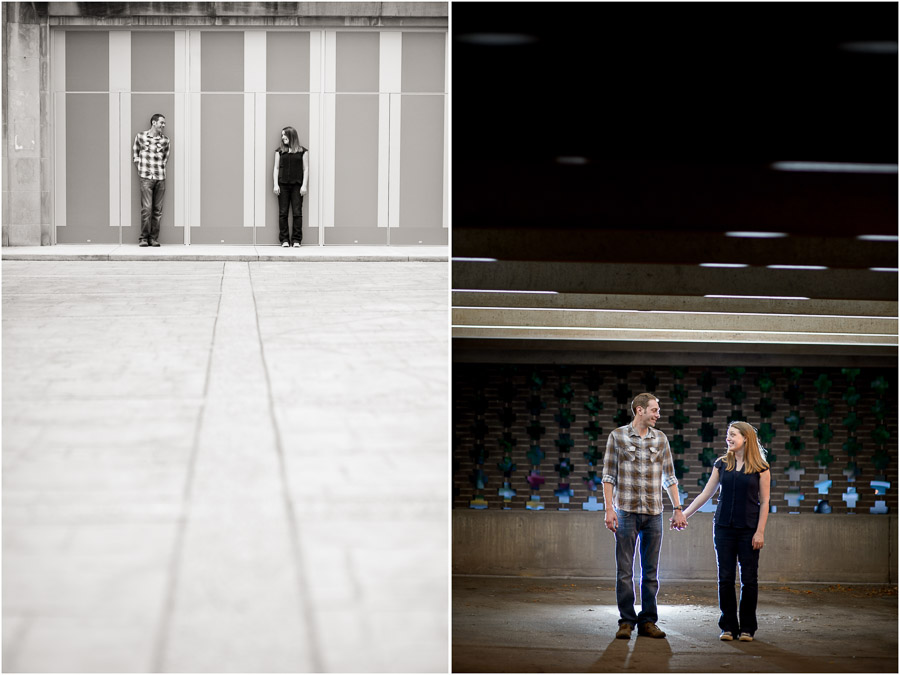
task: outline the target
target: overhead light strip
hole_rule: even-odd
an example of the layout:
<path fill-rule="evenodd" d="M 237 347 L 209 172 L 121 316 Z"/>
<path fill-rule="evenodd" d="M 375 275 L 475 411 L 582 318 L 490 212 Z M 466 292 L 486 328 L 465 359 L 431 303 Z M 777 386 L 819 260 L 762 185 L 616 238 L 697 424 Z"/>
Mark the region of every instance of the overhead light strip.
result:
<path fill-rule="evenodd" d="M 788 236 L 788 233 L 776 232 L 748 231 L 731 231 L 724 234 L 729 237 L 746 238 L 783 238 Z"/>
<path fill-rule="evenodd" d="M 523 290 L 506 290 L 484 289 L 451 289 L 451 292 L 456 293 L 494 293 L 517 294 L 559 294 L 555 291 Z"/>
<path fill-rule="evenodd" d="M 778 171 L 797 172 L 851 173 L 897 174 L 898 170 L 897 164 L 851 163 L 827 162 L 795 161 L 782 161 L 771 164 L 771 168 Z"/>
<path fill-rule="evenodd" d="M 879 337 L 886 338 L 895 336 L 891 334 L 886 334 L 799 331 L 784 331 L 764 330 L 760 331 L 733 329 L 722 329 L 640 328 L 556 326 L 481 325 L 459 324 L 452 324 L 453 328 L 536 331 L 540 330 L 561 331 L 586 331 L 609 332 L 617 331 L 636 332 L 697 333 L 760 335 L 800 335 L 830 337 Z"/>
<path fill-rule="evenodd" d="M 497 259 L 493 258 L 466 257 L 465 257 L 453 257 L 450 259 L 454 262 L 497 262 Z"/>
<path fill-rule="evenodd" d="M 704 344 L 750 344 L 803 346 L 802 345 L 831 347 L 836 346 L 861 347 L 881 347 L 894 345 L 880 342 L 873 343 L 863 342 L 844 342 L 768 341 L 731 339 L 727 340 L 705 339 L 701 340 L 681 339 L 650 340 L 646 338 L 617 338 L 612 342 L 634 342 L 638 343 L 659 342 L 693 344 L 700 342 Z M 502 336 L 479 335 L 477 336 L 453 336 L 457 339 L 472 339 L 509 340 L 510 338 Z M 586 339 L 579 337 L 568 337 L 560 336 L 552 339 L 562 341 L 569 340 L 574 341 Z M 529 340 L 541 340 L 547 338 L 522 336 L 516 339 Z"/>
<path fill-rule="evenodd" d="M 825 270 L 830 269 L 826 266 L 810 265 L 768 265 L 767 268 L 769 269 L 788 270 Z"/>
<path fill-rule="evenodd" d="M 453 309 L 469 310 L 504 311 L 532 311 L 545 312 L 549 311 L 568 312 L 594 312 L 617 313 L 658 314 L 693 315 L 734 316 L 750 316 L 788 318 L 824 318 L 847 319 L 872 319 L 897 321 L 897 316 L 830 315 L 813 314 L 775 313 L 749 312 L 725 312 L 678 310 L 651 310 L 613 309 L 538 307 L 476 306 L 453 305 Z"/>

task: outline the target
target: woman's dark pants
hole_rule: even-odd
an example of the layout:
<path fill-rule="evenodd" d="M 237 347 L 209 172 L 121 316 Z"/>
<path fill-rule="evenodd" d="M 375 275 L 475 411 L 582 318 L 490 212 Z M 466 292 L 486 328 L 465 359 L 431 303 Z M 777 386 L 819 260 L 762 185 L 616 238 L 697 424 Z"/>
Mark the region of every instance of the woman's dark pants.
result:
<path fill-rule="evenodd" d="M 300 243 L 302 239 L 302 202 L 303 198 L 300 192 L 301 183 L 279 183 L 280 193 L 278 197 L 279 201 L 279 235 L 280 243 L 289 242 Z M 292 211 L 293 239 L 289 232 L 288 217 L 289 206 Z"/>
<path fill-rule="evenodd" d="M 757 629 L 756 611 L 758 596 L 758 570 L 759 550 L 752 549 L 752 538 L 756 528 L 739 528 L 715 525 L 714 530 L 714 539 L 718 568 L 718 592 L 720 611 L 719 627 L 724 631 L 738 634 L 742 632 L 754 635 Z M 740 607 L 738 612 L 735 593 L 736 569 L 740 562 L 741 582 Z"/>

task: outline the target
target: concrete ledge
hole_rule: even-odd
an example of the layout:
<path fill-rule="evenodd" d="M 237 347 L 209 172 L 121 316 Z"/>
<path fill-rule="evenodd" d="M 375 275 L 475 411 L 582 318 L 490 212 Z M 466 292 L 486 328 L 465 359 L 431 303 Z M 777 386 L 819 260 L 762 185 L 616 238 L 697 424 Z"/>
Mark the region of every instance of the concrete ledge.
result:
<path fill-rule="evenodd" d="M 309 246 L 298 249 L 269 246 L 202 246 L 164 245 L 158 248 L 141 248 L 135 244 L 119 245 L 92 244 L 88 245 L 71 245 L 3 247 L 2 260 L 53 260 L 57 261 L 90 260 L 96 261 L 105 260 L 127 261 L 142 260 L 221 261 L 336 262 L 449 262 L 449 246 L 417 247 L 333 247 Z"/>
<path fill-rule="evenodd" d="M 603 512 L 513 511 L 486 511 L 454 509 L 452 513 L 452 573 L 463 574 L 615 578 L 615 537 L 605 529 Z M 897 515 L 852 515 L 770 514 L 766 532 L 766 544 L 760 558 L 760 582 L 897 583 Z M 715 580 L 718 575 L 712 539 L 712 513 L 697 513 L 690 520 L 688 529 L 682 532 L 665 531 L 660 562 L 660 579 Z M 664 515 L 666 529 L 671 513 Z"/>

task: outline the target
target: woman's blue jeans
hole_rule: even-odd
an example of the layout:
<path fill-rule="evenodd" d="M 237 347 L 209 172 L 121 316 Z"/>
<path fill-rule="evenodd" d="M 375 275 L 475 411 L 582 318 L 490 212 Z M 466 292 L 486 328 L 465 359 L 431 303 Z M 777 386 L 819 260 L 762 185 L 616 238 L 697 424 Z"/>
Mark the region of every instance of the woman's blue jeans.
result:
<path fill-rule="evenodd" d="M 651 515 L 633 513 L 617 510 L 618 524 L 616 535 L 616 552 L 617 574 L 616 589 L 617 603 L 620 615 L 619 624 L 628 623 L 632 626 L 647 622 L 657 623 L 658 619 L 657 603 L 658 583 L 657 571 L 663 531 L 663 514 Z M 636 546 L 640 542 L 641 570 L 641 613 L 635 614 L 635 597 L 633 579 L 633 569 Z"/>
<path fill-rule="evenodd" d="M 714 543 L 717 557 L 718 571 L 718 592 L 720 611 L 719 628 L 725 631 L 737 634 L 743 632 L 753 635 L 757 631 L 758 570 L 759 550 L 752 549 L 752 538 L 756 528 L 739 528 L 715 525 L 714 530 Z M 739 561 L 741 572 L 741 590 L 739 611 L 735 595 L 735 586 L 737 566 Z"/>

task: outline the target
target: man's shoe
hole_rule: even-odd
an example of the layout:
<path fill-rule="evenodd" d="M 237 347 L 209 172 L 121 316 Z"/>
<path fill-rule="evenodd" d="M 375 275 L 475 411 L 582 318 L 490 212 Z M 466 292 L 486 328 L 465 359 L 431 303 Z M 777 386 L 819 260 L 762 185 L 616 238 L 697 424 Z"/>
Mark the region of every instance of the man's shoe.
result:
<path fill-rule="evenodd" d="M 641 636 L 645 636 L 655 638 L 666 638 L 666 633 L 657 627 L 655 623 L 651 622 L 646 622 L 638 625 L 638 634 Z"/>
<path fill-rule="evenodd" d="M 621 623 L 615 636 L 618 639 L 623 639 L 627 640 L 630 639 L 633 630 L 633 626 L 628 623 Z"/>
<path fill-rule="evenodd" d="M 159 247 L 160 245 L 158 241 L 156 240 L 151 240 L 150 245 L 152 247 Z"/>
<path fill-rule="evenodd" d="M 140 240 L 139 241 L 139 247 L 146 247 L 149 245 L 147 241 L 143 239 L 142 239 Z"/>
<path fill-rule="evenodd" d="M 753 641 L 754 637 L 750 634 L 748 633 L 742 632 L 739 637 L 739 641 Z"/>
<path fill-rule="evenodd" d="M 722 641 L 731 641 L 735 638 L 734 637 L 732 633 L 727 631 L 722 631 L 719 638 Z"/>

